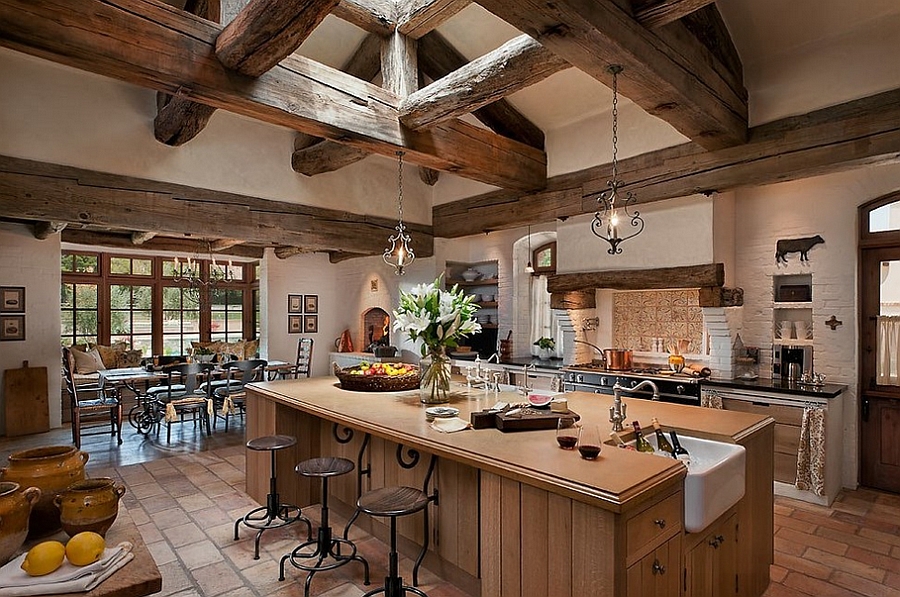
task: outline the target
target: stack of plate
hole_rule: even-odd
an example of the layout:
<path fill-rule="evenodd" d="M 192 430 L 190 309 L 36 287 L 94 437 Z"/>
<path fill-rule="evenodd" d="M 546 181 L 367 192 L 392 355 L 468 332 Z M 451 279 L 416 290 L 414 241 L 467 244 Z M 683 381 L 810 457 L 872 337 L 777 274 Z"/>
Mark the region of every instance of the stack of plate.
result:
<path fill-rule="evenodd" d="M 459 409 L 452 407 L 448 407 L 441 406 L 437 407 L 430 407 L 425 409 L 426 420 L 430 422 L 437 418 L 451 418 L 456 417 L 459 413 Z"/>

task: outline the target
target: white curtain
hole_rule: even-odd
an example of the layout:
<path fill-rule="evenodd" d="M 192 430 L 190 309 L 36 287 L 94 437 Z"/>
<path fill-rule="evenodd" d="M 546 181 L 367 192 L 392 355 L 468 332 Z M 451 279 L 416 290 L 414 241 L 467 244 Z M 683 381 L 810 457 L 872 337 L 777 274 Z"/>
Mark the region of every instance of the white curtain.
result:
<path fill-rule="evenodd" d="M 552 313 L 550 306 L 550 294 L 547 289 L 547 278 L 544 274 L 539 276 L 531 276 L 531 327 L 530 338 L 531 346 L 530 351 L 533 356 L 538 356 L 539 348 L 533 344 L 541 337 L 553 338 L 555 342 L 555 348 L 551 355 L 558 358 L 562 357 L 562 330 Z"/>
<path fill-rule="evenodd" d="M 900 385 L 900 316 L 879 316 L 878 321 L 877 384 L 882 385 Z"/>

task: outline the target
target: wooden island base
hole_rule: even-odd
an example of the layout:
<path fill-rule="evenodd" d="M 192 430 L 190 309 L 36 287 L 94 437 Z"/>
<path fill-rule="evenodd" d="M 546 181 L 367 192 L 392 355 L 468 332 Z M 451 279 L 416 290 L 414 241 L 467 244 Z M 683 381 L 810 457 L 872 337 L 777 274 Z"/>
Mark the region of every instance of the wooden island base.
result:
<path fill-rule="evenodd" d="M 337 455 L 356 462 L 366 434 L 371 437 L 361 462 L 368 475 L 360 477 L 362 492 L 389 485 L 421 486 L 430 454 L 439 456 L 434 480 L 439 499 L 429 507 L 431 540 L 425 566 L 473 596 L 502 597 L 611 595 L 624 597 L 728 595 L 759 597 L 768 585 L 773 552 L 773 460 L 774 420 L 758 415 L 627 399 L 629 419 L 648 423 L 652 417 L 683 434 L 742 444 L 747 450 L 747 480 L 744 498 L 705 530 L 694 534 L 683 532 L 683 484 L 686 468 L 675 460 L 605 446 L 597 461 L 582 460 L 577 452 L 558 449 L 553 430 L 504 433 L 492 428 L 443 434 L 430 427 L 416 393 L 360 393 L 341 390 L 331 377 L 252 384 L 247 395 L 247 438 L 278 433 L 296 436 L 298 445 L 278 456 L 278 483 L 282 501 L 304 506 L 320 502 L 319 486 L 295 474 L 292 467 L 305 458 Z M 609 396 L 576 392 L 567 394 L 570 408 L 581 415 L 583 424 L 600 425 L 604 437 L 608 432 Z M 264 504 L 269 482 L 269 455 L 247 452 L 247 492 Z M 517 394 L 470 394 L 460 385 L 451 402 L 465 419 L 500 400 L 519 401 Z M 350 514 L 357 497 L 357 475 L 353 473 L 332 479 L 329 502 L 340 514 Z M 422 515 L 398 519 L 402 553 L 415 556 L 425 537 Z M 419 451 L 423 457 L 416 468 L 407 471 L 397 464 L 399 445 Z M 384 523 L 362 516 L 358 526 L 383 539 L 388 535 Z"/>

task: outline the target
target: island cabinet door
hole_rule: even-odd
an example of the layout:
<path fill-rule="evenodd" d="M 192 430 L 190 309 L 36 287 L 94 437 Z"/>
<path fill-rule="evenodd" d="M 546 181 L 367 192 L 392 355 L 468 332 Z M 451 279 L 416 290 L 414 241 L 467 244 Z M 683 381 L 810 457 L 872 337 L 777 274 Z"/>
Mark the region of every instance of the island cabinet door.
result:
<path fill-rule="evenodd" d="M 693 539 L 688 539 L 688 550 L 685 557 L 684 597 L 724 597 L 737 595 L 738 589 L 738 580 L 737 559 L 738 549 L 737 516 L 732 510 L 730 515 L 726 513 L 724 520 L 712 524 L 695 543 Z"/>
<path fill-rule="evenodd" d="M 627 597 L 675 597 L 680 596 L 682 536 L 678 534 L 661 545 L 627 568 Z"/>

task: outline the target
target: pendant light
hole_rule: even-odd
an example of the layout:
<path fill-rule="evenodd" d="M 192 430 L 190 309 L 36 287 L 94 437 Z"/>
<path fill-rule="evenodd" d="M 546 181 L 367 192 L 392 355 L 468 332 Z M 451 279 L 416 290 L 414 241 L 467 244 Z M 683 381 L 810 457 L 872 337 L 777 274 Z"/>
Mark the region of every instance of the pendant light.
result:
<path fill-rule="evenodd" d="M 608 190 L 601 193 L 597 199 L 598 209 L 595 213 L 591 225 L 591 229 L 594 234 L 608 243 L 610 247 L 607 252 L 611 255 L 622 254 L 622 249 L 618 246 L 624 241 L 633 238 L 642 232 L 644 226 L 644 222 L 638 211 L 630 212 L 628 207 L 636 201 L 636 196 L 630 191 L 626 193 L 623 201 L 619 202 L 618 192 L 623 183 L 618 178 L 617 147 L 618 94 L 617 83 L 617 76 L 624 69 L 618 65 L 611 65 L 607 70 L 613 75 L 612 132 L 613 151 L 612 156 L 612 178 L 607 184 Z M 620 237 L 620 228 L 630 219 L 630 227 L 636 229 L 630 234 Z"/>
<path fill-rule="evenodd" d="M 528 260 L 527 264 L 525 268 L 525 272 L 531 274 L 535 272 L 531 259 L 532 259 L 531 240 L 530 225 L 528 225 Z"/>
<path fill-rule="evenodd" d="M 396 234 L 389 237 L 388 242 L 390 243 L 383 253 L 383 259 L 389 265 L 395 268 L 395 274 L 401 276 L 405 274 L 405 270 L 415 259 L 415 255 L 411 245 L 411 238 L 406 232 L 406 228 L 402 220 L 403 212 L 402 205 L 403 201 L 402 182 L 403 151 L 398 151 L 396 155 L 398 156 L 398 224 L 395 228 Z"/>

